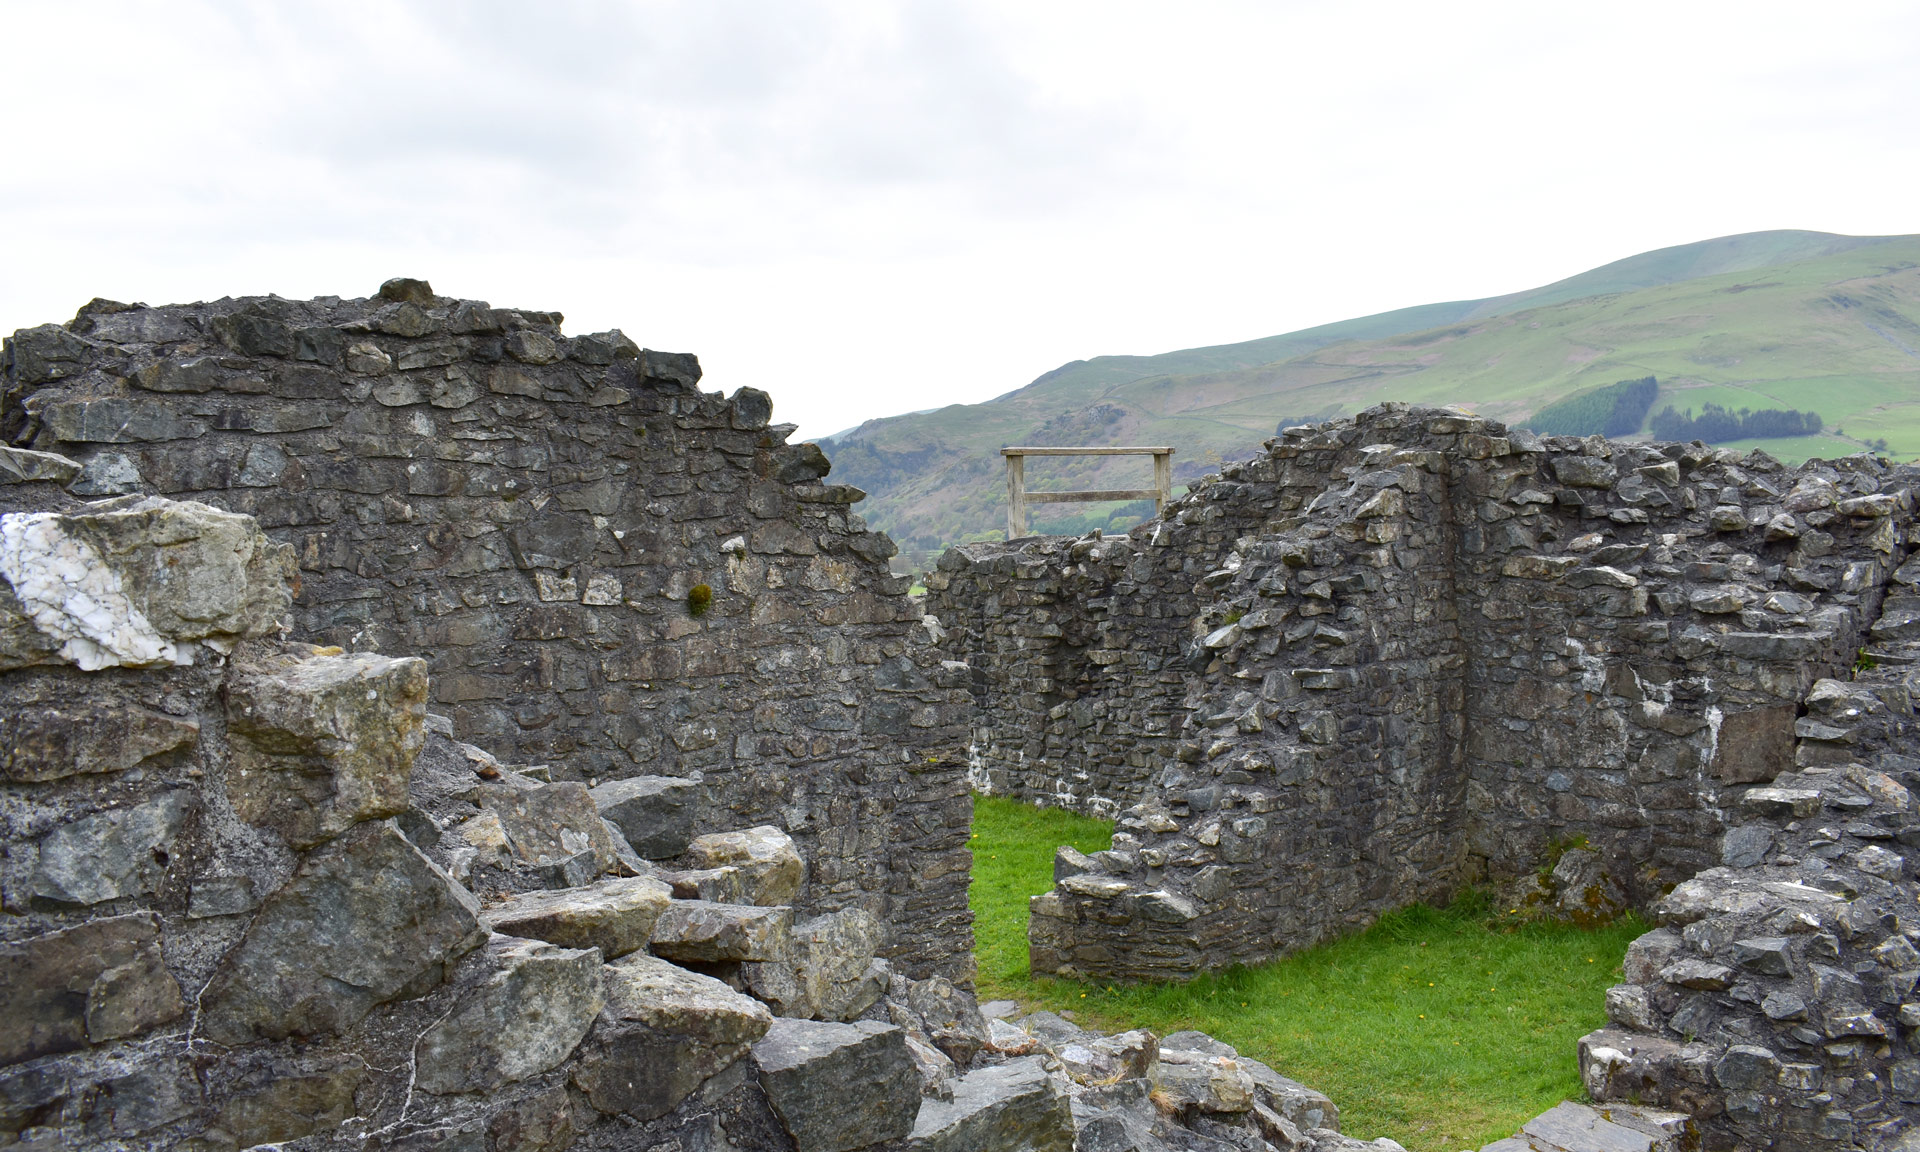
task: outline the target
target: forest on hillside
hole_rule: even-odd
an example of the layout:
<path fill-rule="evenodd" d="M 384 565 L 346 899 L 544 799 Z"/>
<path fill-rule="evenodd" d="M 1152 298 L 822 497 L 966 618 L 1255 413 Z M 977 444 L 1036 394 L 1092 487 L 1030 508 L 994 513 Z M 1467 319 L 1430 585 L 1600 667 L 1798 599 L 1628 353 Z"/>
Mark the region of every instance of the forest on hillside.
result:
<path fill-rule="evenodd" d="M 1527 427 L 1538 434 L 1584 436 L 1597 434 L 1612 437 L 1631 435 L 1639 430 L 1658 394 L 1658 382 L 1654 376 L 1628 380 L 1573 396 L 1541 409 L 1527 423 Z"/>
<path fill-rule="evenodd" d="M 1747 439 L 1787 438 L 1816 434 L 1823 429 L 1823 421 L 1817 412 L 1786 409 L 1733 410 L 1708 402 L 1698 417 L 1690 407 L 1682 413 L 1669 405 L 1652 418 L 1651 431 L 1656 439 L 1678 441 L 1699 440 L 1708 443 L 1722 443 Z"/>

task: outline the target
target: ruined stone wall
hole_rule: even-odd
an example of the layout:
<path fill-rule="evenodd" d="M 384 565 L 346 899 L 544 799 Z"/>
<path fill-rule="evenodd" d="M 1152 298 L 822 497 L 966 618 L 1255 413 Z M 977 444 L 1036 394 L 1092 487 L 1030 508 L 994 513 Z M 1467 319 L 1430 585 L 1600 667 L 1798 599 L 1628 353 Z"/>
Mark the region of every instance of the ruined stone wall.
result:
<path fill-rule="evenodd" d="M 1350 1152 L 1376 1147 L 1341 1135 L 1333 1101 L 1200 1032 L 1095 1034 L 1050 1013 L 985 1015 L 967 990 L 940 976 L 913 980 L 880 956 L 890 927 L 857 905 L 811 917 L 794 908 L 810 864 L 779 828 L 695 827 L 675 868 L 655 866 L 635 851 L 672 823 L 656 789 L 555 779 L 552 765 L 514 765 L 451 737 L 452 721 L 431 711 L 426 661 L 285 640 L 296 555 L 243 514 L 138 494 L 82 504 L 65 489 L 82 467 L 56 455 L 0 447 L 0 1146 L 19 1152 L 241 1152 L 565 1152 L 569 1149 L 751 1149 L 757 1152 L 919 1152 L 1220 1147 Z"/>
<path fill-rule="evenodd" d="M 1389 907 L 1487 881 L 1518 896 L 1552 854 L 1583 843 L 1597 853 L 1606 879 L 1587 892 L 1593 916 L 1653 898 L 1713 861 L 1733 800 L 1727 786 L 1767 779 L 1790 763 L 1797 702 L 1816 677 L 1844 670 L 1863 639 L 1912 512 L 1907 480 L 1864 458 L 1798 469 L 1702 447 L 1531 438 L 1463 413 L 1387 406 L 1332 425 L 1292 431 L 1128 538 L 1129 549 L 1179 553 L 1199 514 L 1217 501 L 1249 510 L 1264 523 L 1236 538 L 1187 594 L 1207 601 L 1147 661 L 1184 668 L 1186 722 L 1119 821 L 1115 849 L 1090 860 L 1062 854 L 1056 891 L 1034 901 L 1034 964 L 1064 973 L 1173 975 L 1266 956 L 1362 925 Z M 954 652 L 990 650 L 966 625 L 1004 550 L 1026 565 L 1028 585 L 1047 579 L 1043 559 L 1087 546 L 1013 542 L 947 558 L 933 611 L 955 625 Z M 1039 712 L 1006 708 L 991 678 L 977 685 L 976 749 L 1016 747 Z M 1098 729 L 1080 749 L 1057 733 L 1056 775 L 1082 770 L 1098 795 L 1110 749 Z M 1164 682 L 1130 682 L 1121 664 L 1082 711 L 1166 693 Z"/>
<path fill-rule="evenodd" d="M 1593 1100 L 1646 1102 L 1686 1112 L 1699 1124 L 1706 1149 L 1902 1147 L 1920 1118 L 1920 1003 L 1913 994 L 1920 972 L 1913 855 L 1920 842 L 1920 759 L 1915 753 L 1920 563 L 1900 567 L 1870 641 L 1874 663 L 1849 678 L 1818 680 L 1806 695 L 1791 767 L 1765 785 L 1742 790 L 1713 867 L 1681 884 L 1654 908 L 1660 926 L 1628 948 L 1624 981 L 1606 995 L 1609 1025 L 1581 1039 L 1581 1074 Z"/>
<path fill-rule="evenodd" d="M 154 308 L 94 301 L 69 324 L 21 330 L 6 344 L 0 428 L 13 444 L 61 452 L 85 464 L 75 494 L 159 493 L 257 516 L 271 537 L 292 546 L 301 575 L 291 617 L 295 637 L 361 651 L 418 653 L 430 662 L 435 709 L 451 717 L 455 732 L 512 762 L 549 764 L 553 779 L 597 784 L 652 776 L 677 797 L 691 780 L 704 823 L 786 828 L 813 862 L 799 904 L 814 911 L 859 905 L 893 926 L 895 959 L 909 972 L 964 974 L 968 951 L 964 684 L 943 667 L 902 581 L 886 572 L 893 545 L 851 511 L 859 490 L 822 482 L 829 464 L 812 444 L 788 444 L 763 392 L 702 393 L 694 357 L 642 350 L 618 332 L 566 338 L 557 316 L 435 296 L 421 281 L 395 281 L 370 300 L 253 298 Z"/>
<path fill-rule="evenodd" d="M 80 471 L 72 461 L 0 447 L 0 805 L 0 1146 L 40 1150 L 441 1149 L 505 1152 L 644 1146 L 815 1147 L 827 1120 L 845 1148 L 896 1141 L 913 1132 L 923 1089 L 957 1073 L 930 1033 L 972 1003 L 944 979 L 905 980 L 874 955 L 885 926 L 858 907 L 800 920 L 791 905 L 807 865 L 786 836 L 767 827 L 696 837 L 687 854 L 705 870 L 662 872 L 638 857 L 584 784 L 510 766 L 447 735 L 450 723 L 431 713 L 425 661 L 283 641 L 295 556 L 243 515 L 140 495 L 80 505 L 57 487 Z M 1026 1109 L 1072 1132 L 1064 1092 L 1035 1067 L 1023 1080 Z M 977 1015 L 964 1047 L 941 1037 L 965 1061 L 979 1048 Z"/>
<path fill-rule="evenodd" d="M 929 610 L 950 634 L 944 646 L 968 664 L 975 704 L 969 751 L 973 786 L 983 792 L 1030 799 L 1106 818 L 1145 798 L 1157 784 L 1161 767 L 1176 757 L 1185 726 L 1189 647 L 1196 614 L 1226 575 L 1219 565 L 1239 538 L 1262 530 L 1285 511 L 1287 495 L 1273 484 L 1236 477 L 1214 483 L 1158 520 L 1124 535 L 1082 539 L 1043 537 L 975 544 L 947 551 L 928 578 Z"/>
<path fill-rule="evenodd" d="M 1110 818 L 1143 796 L 1159 765 L 1173 755 L 1185 719 L 1182 653 L 1196 599 L 1190 592 L 1206 561 L 1179 553 L 1143 552 L 1127 536 L 1094 540 L 1036 538 L 1006 549 L 980 545 L 948 552 L 929 579 L 932 613 L 961 640 L 952 649 L 967 662 L 977 706 L 969 750 L 971 783 L 982 792 L 1044 799 L 1049 804 Z"/>
<path fill-rule="evenodd" d="M 1641 907 L 1714 860 L 1736 785 L 1767 780 L 1790 765 L 1798 702 L 1816 678 L 1845 671 L 1864 641 L 1912 516 L 1911 479 L 1865 456 L 1790 470 L 1758 453 L 1742 456 L 1701 446 L 1609 444 L 1547 438 L 1540 451 L 1493 455 L 1467 474 L 1456 512 L 1462 541 L 1456 572 L 1461 620 L 1472 650 L 1467 695 L 1469 874 L 1511 886 L 1558 848 L 1579 840 L 1600 852 L 1627 899 Z"/>

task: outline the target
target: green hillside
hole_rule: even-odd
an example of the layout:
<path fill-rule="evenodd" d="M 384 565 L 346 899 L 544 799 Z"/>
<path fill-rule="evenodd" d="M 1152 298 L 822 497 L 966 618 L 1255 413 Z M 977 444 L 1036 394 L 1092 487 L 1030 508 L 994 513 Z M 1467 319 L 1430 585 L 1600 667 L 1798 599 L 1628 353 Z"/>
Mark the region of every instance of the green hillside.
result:
<path fill-rule="evenodd" d="M 1849 454 L 1883 439 L 1896 457 L 1920 456 L 1920 236 L 1862 237 L 1785 230 L 1726 237 L 1637 255 L 1543 287 L 1502 297 L 1419 306 L 1243 343 L 1144 356 L 1108 356 L 1070 363 L 991 401 L 866 422 L 827 443 L 836 478 L 869 490 L 862 512 L 910 553 L 995 534 L 1004 527 L 1004 482 L 998 448 L 1010 444 L 1174 444 L 1177 480 L 1189 479 L 1254 451 L 1281 423 L 1348 413 L 1383 400 L 1462 405 L 1513 423 L 1587 390 L 1654 376 L 1659 392 L 1650 408 L 1798 409 L 1819 412 L 1826 427 L 1820 435 L 1763 441 L 1768 451 L 1788 459 Z M 1137 459 L 1029 461 L 1028 487 L 1144 487 L 1146 464 Z M 1104 522 L 1131 524 L 1142 509 L 1094 505 L 1040 505 L 1031 510 L 1036 531 L 1079 531 Z"/>

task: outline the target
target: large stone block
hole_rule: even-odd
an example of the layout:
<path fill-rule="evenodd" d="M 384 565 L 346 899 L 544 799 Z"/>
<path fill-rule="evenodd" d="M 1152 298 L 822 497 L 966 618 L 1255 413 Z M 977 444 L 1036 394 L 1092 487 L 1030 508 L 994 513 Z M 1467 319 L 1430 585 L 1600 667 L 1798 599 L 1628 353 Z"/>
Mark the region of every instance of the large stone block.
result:
<path fill-rule="evenodd" d="M 771 908 L 724 904 L 693 900 L 673 900 L 654 927 L 652 951 L 661 957 L 682 962 L 709 963 L 732 961 L 786 961 L 791 951 L 792 909 L 785 907 Z"/>
<path fill-rule="evenodd" d="M 921 1081 L 901 1028 L 870 1021 L 849 1024 L 779 1019 L 752 1048 L 762 1087 L 800 1152 L 842 1152 L 905 1137 L 912 1131 L 919 1104 Z"/>
<path fill-rule="evenodd" d="M 566 569 L 590 558 L 596 545 L 597 530 L 589 515 L 550 511 L 514 528 L 507 535 L 514 562 L 522 569 Z"/>
<path fill-rule="evenodd" d="M 406 809 L 412 763 L 425 739 L 426 661 L 416 658 L 397 659 L 366 653 L 347 654 L 304 647 L 249 653 L 237 661 L 226 689 L 231 758 L 226 790 L 237 814 L 247 822 L 275 828 L 296 848 L 308 848 L 340 834 L 360 821 L 395 816 Z"/>
<path fill-rule="evenodd" d="M 605 880 L 587 887 L 518 894 L 484 911 L 483 920 L 493 931 L 512 936 L 537 939 L 571 948 L 598 948 L 606 959 L 615 959 L 648 946 L 655 923 L 668 906 L 672 895 L 665 884 L 648 876 Z"/>
<path fill-rule="evenodd" d="M 10 513 L 0 519 L 0 571 L 13 595 L 0 598 L 0 668 L 59 660 L 90 670 L 113 666 L 161 666 L 193 663 L 200 643 L 223 652 L 240 639 L 265 635 L 279 628 L 291 603 L 293 549 L 267 539 L 254 519 L 199 504 L 151 497 L 128 497 L 97 503 L 78 513 Z"/>
<path fill-rule="evenodd" d="M 747 830 L 703 835 L 696 838 L 687 847 L 686 858 L 696 869 L 737 869 L 740 891 L 745 902 L 768 907 L 793 903 L 805 878 L 805 864 L 788 834 L 773 826 L 759 826 Z"/>
<path fill-rule="evenodd" d="M 971 994 L 958 988 L 946 978 L 937 976 L 926 980 L 897 982 L 905 986 L 897 988 L 891 993 L 893 1002 L 904 999 L 907 1020 L 903 1018 L 898 1005 L 894 1005 L 896 1023 L 915 1022 L 929 1039 L 959 1065 L 967 1066 L 986 1043 L 987 1032 L 986 1025 Z"/>
<path fill-rule="evenodd" d="M 647 859 L 662 860 L 681 855 L 692 841 L 700 812 L 701 779 L 642 776 L 603 783 L 592 789 L 590 795 L 604 817 L 621 830 L 636 853 Z"/>
<path fill-rule="evenodd" d="M 578 858 L 585 864 L 585 880 L 603 874 L 617 860 L 613 840 L 585 785 L 577 782 L 540 783 L 509 773 L 474 790 L 474 799 L 497 818 L 512 855 L 524 865 L 543 867 L 564 866 Z"/>
<path fill-rule="evenodd" d="M 1586 456 L 1555 456 L 1552 461 L 1553 472 L 1560 482 L 1571 487 L 1606 488 L 1613 484 L 1618 475 L 1617 469 L 1605 459 Z"/>
<path fill-rule="evenodd" d="M 1765 783 L 1794 767 L 1794 724 L 1798 710 L 1792 703 L 1731 713 L 1720 721 L 1712 766 L 1714 774 L 1723 782 L 1729 784 Z"/>
<path fill-rule="evenodd" d="M 1191 1049 L 1162 1047 L 1158 1064 L 1152 1069 L 1151 1078 L 1156 1090 L 1180 1107 L 1196 1108 L 1204 1112 L 1220 1114 L 1245 1113 L 1255 1104 L 1253 1078 L 1236 1057 Z"/>
<path fill-rule="evenodd" d="M 323 1036 L 349 1029 L 377 1005 L 404 995 L 422 995 L 443 981 L 447 964 L 486 940 L 474 898 L 410 844 L 389 822 L 364 823 L 309 855 L 289 883 L 268 899 L 239 944 L 230 952 L 201 996 L 200 1032 L 220 1044 L 239 1045 L 258 1039 Z"/>
<path fill-rule="evenodd" d="M 103 919 L 0 947 L 0 1064 L 9 1064 L 38 1056 L 69 1051 L 139 1033 L 179 1017 L 185 1009 L 179 987 L 164 964 L 158 915 L 146 912 Z"/>
<path fill-rule="evenodd" d="M 565 1059 L 586 1035 L 605 1000 L 598 949 L 563 949 L 541 941 L 494 937 L 482 959 L 490 974 L 463 996 L 457 1006 L 422 1035 L 417 1049 L 416 1084 L 426 1091 L 438 1094 L 485 1091 L 547 1071 Z"/>
<path fill-rule="evenodd" d="M 1075 1132 L 1071 1103 L 1063 1087 L 1045 1072 L 1041 1057 L 1033 1056 L 975 1070 L 954 1082 L 951 1101 L 928 1099 L 921 1104 L 904 1152 L 1072 1152 Z"/>
<path fill-rule="evenodd" d="M 248 1149 L 260 1145 L 294 1140 L 313 1133 L 335 1129 L 354 1112 L 355 1091 L 370 1072 L 363 1060 L 349 1055 L 334 1055 L 272 1063 L 261 1069 L 230 1096 L 200 1138 L 216 1149 Z"/>
<path fill-rule="evenodd" d="M 117 898 L 151 892 L 163 870 L 162 861 L 172 858 L 169 850 L 194 805 L 191 794 L 182 788 L 128 808 L 114 808 L 62 825 L 40 839 L 38 865 L 32 881 L 35 896 L 64 903 L 90 905 Z"/>
<path fill-rule="evenodd" d="M 886 943 L 885 925 L 863 909 L 848 909 L 804 921 L 793 928 L 790 955 L 783 961 L 743 963 L 740 976 L 752 993 L 775 1008 L 781 1016 L 842 1021 L 858 1016 L 885 994 L 889 973 L 887 965 L 875 959 Z"/>
<path fill-rule="evenodd" d="M 572 1078 L 596 1110 L 646 1120 L 665 1115 L 707 1080 L 734 1064 L 774 1023 L 768 1008 L 715 980 L 640 952 L 605 967 L 606 1006 L 585 1045 Z"/>
<path fill-rule="evenodd" d="M 153 756 L 194 745 L 200 736 L 198 720 L 104 700 L 28 708 L 0 717 L 0 780 L 11 782 L 42 782 L 83 774 L 115 772 L 130 768 Z"/>

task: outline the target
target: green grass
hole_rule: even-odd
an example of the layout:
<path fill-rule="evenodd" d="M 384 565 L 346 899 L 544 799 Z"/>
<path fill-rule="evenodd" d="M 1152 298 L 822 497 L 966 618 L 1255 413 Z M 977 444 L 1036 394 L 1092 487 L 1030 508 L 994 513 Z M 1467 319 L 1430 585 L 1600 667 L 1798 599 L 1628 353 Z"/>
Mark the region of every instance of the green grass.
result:
<path fill-rule="evenodd" d="M 1028 898 L 1052 888 L 1052 863 L 1057 846 L 1068 845 L 1088 854 L 1110 848 L 1111 824 L 1056 809 L 1048 809 L 994 797 L 976 796 L 972 845 L 974 856 L 969 902 L 975 914 L 975 950 L 981 999 L 1020 998 L 1029 985 L 1026 933 Z"/>
<path fill-rule="evenodd" d="M 1027 897 L 1050 889 L 1052 851 L 1063 842 L 1089 852 L 1108 846 L 1110 830 L 1101 822 L 1000 799 L 976 798 L 972 891 L 981 999 L 1012 998 L 1029 1007 L 1074 1011 L 1081 1020 L 1109 1028 L 1148 1027 L 1162 1034 L 1197 1027 L 1329 1095 L 1342 1110 L 1342 1130 L 1366 1140 L 1388 1135 L 1417 1152 L 1452 1152 L 1498 1140 L 1561 1099 L 1583 1097 L 1573 1057 L 1576 1038 L 1604 1023 L 1603 991 L 1617 980 L 1625 947 L 1647 927 L 1632 919 L 1592 932 L 1559 925 L 1503 923 L 1483 909 L 1408 908 L 1391 914 L 1363 933 L 1265 965 L 1171 986 L 1087 984 L 1029 976 L 1026 960 Z"/>

